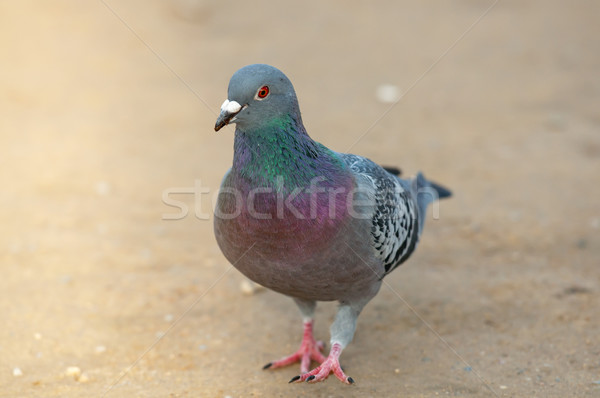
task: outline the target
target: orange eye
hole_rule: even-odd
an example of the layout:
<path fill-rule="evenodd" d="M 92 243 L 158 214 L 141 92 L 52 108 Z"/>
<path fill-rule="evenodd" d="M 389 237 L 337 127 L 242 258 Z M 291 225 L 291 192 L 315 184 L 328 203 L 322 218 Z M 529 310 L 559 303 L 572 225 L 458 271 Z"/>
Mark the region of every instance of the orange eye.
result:
<path fill-rule="evenodd" d="M 260 88 L 257 93 L 256 96 L 258 99 L 263 99 L 268 96 L 269 92 L 269 88 L 268 86 L 264 86 Z"/>

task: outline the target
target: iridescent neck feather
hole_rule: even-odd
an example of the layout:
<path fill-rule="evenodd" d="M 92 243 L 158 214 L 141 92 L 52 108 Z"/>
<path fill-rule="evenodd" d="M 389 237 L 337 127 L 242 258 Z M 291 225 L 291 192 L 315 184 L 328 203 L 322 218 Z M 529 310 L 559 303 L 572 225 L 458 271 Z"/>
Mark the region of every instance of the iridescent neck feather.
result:
<path fill-rule="evenodd" d="M 287 115 L 282 117 L 272 119 L 258 129 L 245 131 L 238 127 L 235 133 L 234 156 L 232 172 L 240 184 L 255 187 L 269 187 L 278 192 L 290 192 L 295 189 L 308 186 L 316 178 L 320 179 L 326 185 L 333 184 L 336 177 L 339 178 L 344 165 L 335 153 L 310 138 L 298 117 Z"/>

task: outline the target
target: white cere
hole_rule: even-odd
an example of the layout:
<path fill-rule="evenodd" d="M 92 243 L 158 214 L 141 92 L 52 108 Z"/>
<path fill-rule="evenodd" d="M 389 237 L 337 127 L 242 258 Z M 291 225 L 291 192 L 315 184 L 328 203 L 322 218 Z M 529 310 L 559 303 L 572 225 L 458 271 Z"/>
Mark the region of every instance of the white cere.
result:
<path fill-rule="evenodd" d="M 227 99 L 226 99 L 221 106 L 221 111 L 224 111 L 229 103 L 230 101 Z"/>
<path fill-rule="evenodd" d="M 238 102 L 234 101 L 225 100 L 221 107 L 221 111 L 225 111 L 228 113 L 235 113 L 239 112 L 242 108 L 242 107 Z"/>

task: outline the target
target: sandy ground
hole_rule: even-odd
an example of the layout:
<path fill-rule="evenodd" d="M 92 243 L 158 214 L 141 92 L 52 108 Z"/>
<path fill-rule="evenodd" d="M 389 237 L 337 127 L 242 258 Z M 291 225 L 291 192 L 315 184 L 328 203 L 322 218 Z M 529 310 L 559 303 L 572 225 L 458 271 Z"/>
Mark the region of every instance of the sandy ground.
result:
<path fill-rule="evenodd" d="M 600 397 L 600 179 L 600 24 L 600 1 L 501 1 L 463 36 L 492 3 L 488 1 L 422 2 L 321 2 L 107 1 L 114 13 L 101 1 L 0 1 L 0 174 L 1 260 L 0 397 L 298 397 L 453 396 L 478 397 Z M 454 189 L 455 197 L 441 204 L 439 220 L 430 219 L 417 255 L 386 279 L 387 284 L 362 313 L 354 341 L 342 355 L 342 364 L 357 384 L 346 387 L 333 378 L 317 385 L 287 385 L 299 367 L 262 372 L 262 365 L 296 349 L 301 335 L 300 315 L 290 299 L 265 290 L 245 295 L 240 287 L 245 279 L 226 262 L 212 236 L 212 221 L 195 216 L 208 211 L 221 178 L 232 159 L 233 128 L 213 132 L 215 113 L 225 97 L 228 80 L 237 68 L 256 61 L 272 64 L 287 72 L 297 88 L 305 123 L 312 137 L 337 150 L 363 154 L 381 163 L 400 166 L 408 176 L 419 170 Z M 368 131 L 390 105 L 376 100 L 377 86 L 393 84 L 407 95 Z M 326 340 L 336 304 L 327 302 L 318 308 L 316 334 Z M 170 220 L 178 210 L 163 203 L 165 191 L 190 209 L 182 220 Z M 193 195 L 195 184 L 210 188 L 210 194 Z"/>

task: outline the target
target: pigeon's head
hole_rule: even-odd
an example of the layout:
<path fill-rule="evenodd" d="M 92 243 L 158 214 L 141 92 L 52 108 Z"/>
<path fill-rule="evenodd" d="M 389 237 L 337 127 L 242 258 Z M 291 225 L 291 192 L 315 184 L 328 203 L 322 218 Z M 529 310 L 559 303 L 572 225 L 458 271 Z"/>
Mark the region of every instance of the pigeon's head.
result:
<path fill-rule="evenodd" d="M 236 123 L 241 129 L 248 131 L 260 128 L 274 119 L 293 114 L 299 118 L 298 102 L 292 83 L 281 71 L 271 66 L 263 64 L 252 64 L 239 69 L 231 78 L 228 89 L 228 97 L 224 102 L 215 125 L 215 132 L 230 123 Z"/>

